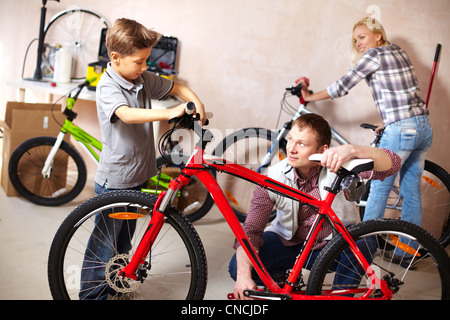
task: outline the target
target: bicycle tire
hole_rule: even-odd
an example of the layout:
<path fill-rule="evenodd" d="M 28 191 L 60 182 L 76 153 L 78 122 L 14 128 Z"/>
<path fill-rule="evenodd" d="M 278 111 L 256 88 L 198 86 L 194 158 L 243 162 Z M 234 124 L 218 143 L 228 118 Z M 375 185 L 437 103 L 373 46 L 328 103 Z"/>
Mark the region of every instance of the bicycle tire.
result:
<path fill-rule="evenodd" d="M 277 137 L 277 133 L 267 129 L 254 127 L 256 128 L 247 128 L 239 130 L 224 138 L 213 151 L 213 155 L 226 158 L 226 159 L 249 168 L 256 171 L 260 165 L 261 161 L 268 151 L 271 145 L 273 140 Z M 246 218 L 252 197 L 255 185 L 231 175 L 220 174 L 217 177 L 218 182 L 228 199 L 233 210 L 240 222 L 244 222 Z M 254 138 L 258 140 L 257 144 L 244 141 L 247 139 L 252 139 Z M 286 153 L 285 144 L 281 144 L 279 149 Z M 275 209 L 270 216 L 270 220 L 273 220 L 276 214 Z M 256 151 L 256 159 L 254 156 Z"/>
<path fill-rule="evenodd" d="M 422 227 L 432 234 L 444 247 L 448 246 L 450 242 L 450 175 L 440 166 L 426 159 L 425 161 L 424 171 L 422 175 L 421 184 L 423 209 L 422 220 Z M 401 205 L 389 205 L 389 203 L 397 203 L 397 193 L 393 192 L 393 200 L 388 199 L 388 205 L 387 210 L 401 210 Z M 362 199 L 367 201 L 370 190 L 370 185 L 368 183 L 366 192 Z M 361 219 L 363 219 L 365 211 L 365 207 L 359 207 Z M 387 213 L 387 215 L 392 215 L 392 213 Z"/>
<path fill-rule="evenodd" d="M 359 249 L 371 247 L 371 266 L 380 279 L 386 279 L 394 292 L 393 298 L 415 299 L 432 298 L 449 300 L 450 296 L 450 260 L 447 253 L 437 240 L 421 227 L 405 221 L 394 219 L 379 219 L 362 222 L 347 229 L 351 236 L 357 242 Z M 337 288 L 337 284 L 332 282 L 337 273 L 335 268 L 336 260 L 349 256 L 348 244 L 340 233 L 332 239 L 324 248 L 314 263 L 309 276 L 306 292 L 309 295 L 319 295 L 332 287 Z M 395 242 L 394 236 L 398 236 L 404 248 L 417 256 L 408 264 L 405 251 L 398 249 L 393 252 L 401 254 L 401 259 L 397 265 L 389 255 L 395 247 L 390 239 Z M 363 290 L 362 295 L 366 292 L 371 283 L 369 276 L 364 273 L 362 281 L 357 286 Z M 373 298 L 382 298 L 379 291 L 375 290 Z M 354 265 L 349 268 L 355 269 L 356 262 L 355 257 L 351 254 Z M 417 247 L 407 240 L 408 238 L 416 241 Z M 434 286 L 434 293 L 424 292 Z M 417 271 L 421 276 L 414 275 Z"/>
<path fill-rule="evenodd" d="M 54 57 L 51 57 L 52 49 L 59 45 L 71 51 L 73 58 L 73 66 L 72 79 L 85 79 L 88 64 L 98 60 L 101 31 L 104 28 L 108 28 L 108 24 L 106 20 L 98 14 L 90 10 L 82 9 L 74 6 L 74 7 L 62 11 L 56 14 L 46 26 L 44 30 L 43 43 L 44 41 L 43 64 L 43 75 L 50 77 L 53 75 L 54 65 Z"/>
<path fill-rule="evenodd" d="M 165 223 L 158 236 L 152 245 L 150 253 L 146 260 L 151 267 L 142 283 L 124 280 L 120 282 L 120 277 L 113 278 L 114 270 L 121 270 L 114 267 L 114 263 L 122 263 L 119 267 L 125 266 L 139 243 L 148 226 L 156 199 L 155 195 L 129 190 L 118 190 L 104 193 L 94 197 L 81 204 L 70 213 L 59 228 L 52 242 L 48 259 L 48 277 L 51 294 L 54 299 L 78 299 L 82 287 L 81 280 L 83 262 L 97 263 L 95 255 L 88 257 L 91 251 L 87 249 L 87 244 L 93 233 L 103 222 L 102 216 L 110 213 L 120 215 L 125 213 L 138 215 L 127 220 L 120 220 L 119 215 L 109 219 L 115 223 L 122 221 L 126 224 L 124 230 L 135 230 L 126 234 L 132 249 L 122 251 L 117 244 L 93 237 L 105 245 L 111 246 L 116 255 L 99 263 L 96 267 L 101 269 L 101 274 L 99 287 L 107 288 L 111 299 L 202 299 L 206 290 L 207 276 L 207 266 L 205 252 L 201 241 L 196 231 L 186 217 L 172 206 L 168 207 L 165 212 Z M 103 237 L 109 233 L 98 233 L 98 237 Z M 94 220 L 98 215 L 98 225 Z M 134 223 L 136 227 L 130 227 Z"/>
<path fill-rule="evenodd" d="M 183 187 L 180 191 L 181 192 L 180 196 L 175 199 L 174 206 L 187 217 L 190 222 L 194 222 L 206 215 L 214 204 L 214 201 L 209 192 L 200 180 L 195 177 L 192 177 L 188 185 Z M 177 154 L 175 156 L 171 155 L 160 156 L 156 158 L 157 167 L 162 169 L 162 172 L 174 178 L 179 176 L 186 163 L 189 158 L 187 155 L 175 153 Z M 179 161 L 171 161 L 174 159 L 181 160 Z"/>
<path fill-rule="evenodd" d="M 44 166 L 46 158 L 56 141 L 55 137 L 37 137 L 28 140 L 19 145 L 12 154 L 9 161 L 8 173 L 12 184 L 19 194 L 29 201 L 36 204 L 46 206 L 58 206 L 69 202 L 79 195 L 86 183 L 87 175 L 87 169 L 84 161 L 78 151 L 71 145 L 64 140 L 55 156 L 52 166 L 51 174 L 49 178 L 44 178 L 41 171 Z"/>

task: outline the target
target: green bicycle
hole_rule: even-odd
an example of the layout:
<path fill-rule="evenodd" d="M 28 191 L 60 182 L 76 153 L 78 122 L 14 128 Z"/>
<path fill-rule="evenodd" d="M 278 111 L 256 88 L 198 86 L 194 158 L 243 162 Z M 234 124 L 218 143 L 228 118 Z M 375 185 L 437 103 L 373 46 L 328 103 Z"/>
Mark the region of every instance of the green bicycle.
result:
<path fill-rule="evenodd" d="M 66 118 L 57 137 L 49 137 L 43 136 L 30 139 L 24 142 L 15 149 L 10 158 L 8 171 L 11 182 L 19 194 L 32 203 L 45 206 L 58 206 L 69 202 L 78 196 L 85 186 L 87 179 L 87 168 L 84 160 L 76 148 L 65 140 L 67 133 L 71 134 L 93 160 L 98 164 L 102 147 L 102 143 L 94 137 L 78 126 L 74 125 L 73 121 L 78 115 L 72 110 L 80 93 L 84 87 L 90 84 L 93 79 L 85 81 L 78 86 L 75 94 L 69 93 L 66 102 L 66 107 L 63 113 Z M 180 190 L 176 204 L 178 209 L 186 215 L 191 222 L 196 221 L 205 215 L 214 203 L 209 193 L 199 180 L 194 180 L 187 186 Z M 148 187 L 141 191 L 148 193 L 157 193 L 167 188 L 170 180 L 173 176 L 178 176 L 183 168 L 183 165 L 176 165 L 167 157 L 158 157 L 156 161 L 161 173 L 149 180 Z M 182 163 L 186 163 L 187 159 L 183 159 Z"/>

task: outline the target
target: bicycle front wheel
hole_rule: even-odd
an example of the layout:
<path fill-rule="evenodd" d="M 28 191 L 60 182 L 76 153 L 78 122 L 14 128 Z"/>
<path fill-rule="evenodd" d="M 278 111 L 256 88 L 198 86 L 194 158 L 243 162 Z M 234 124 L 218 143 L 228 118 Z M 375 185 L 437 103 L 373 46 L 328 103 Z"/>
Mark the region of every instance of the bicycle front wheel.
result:
<path fill-rule="evenodd" d="M 207 270 L 205 252 L 199 236 L 186 218 L 173 207 L 168 207 L 165 213 L 165 222 L 149 253 L 139 270 L 140 281 L 119 277 L 118 272 L 129 263 L 149 225 L 156 200 L 156 196 L 136 191 L 122 190 L 107 192 L 92 198 L 79 206 L 67 217 L 58 230 L 51 245 L 48 262 L 48 276 L 51 293 L 54 299 L 153 299 L 157 300 L 170 299 L 202 299 L 206 290 Z"/>
<path fill-rule="evenodd" d="M 416 300 L 429 299 L 450 299 L 450 261 L 447 253 L 434 237 L 433 237 L 421 227 L 405 221 L 392 219 L 366 221 L 353 226 L 348 231 L 371 266 L 378 278 L 386 282 L 393 295 L 392 299 L 412 299 Z M 380 286 L 369 273 L 360 267 L 357 259 L 351 252 L 348 244 L 341 235 L 336 235 L 324 248 L 312 267 L 308 282 L 307 293 L 313 295 L 348 296 L 385 299 L 380 290 Z"/>
<path fill-rule="evenodd" d="M 9 163 L 9 176 L 12 184 L 19 194 L 28 200 L 38 205 L 51 206 L 57 206 L 68 202 L 74 199 L 83 190 L 87 177 L 87 171 L 85 163 L 78 151 L 66 141 L 63 141 L 54 158 L 51 168 L 50 176 L 46 177 L 41 173 L 48 155 L 53 146 L 56 142 L 56 138 L 52 137 L 37 137 L 26 141 L 17 147 L 12 154 Z"/>
<path fill-rule="evenodd" d="M 228 136 L 218 145 L 214 151 L 215 156 L 221 157 L 238 164 L 256 171 L 269 150 L 273 140 L 277 137 L 276 133 L 267 129 L 259 128 L 249 128 L 236 131 Z M 218 182 L 227 197 L 232 208 L 240 222 L 244 222 L 248 213 L 255 186 L 254 184 L 231 175 L 221 173 L 216 176 Z M 272 165 L 281 160 L 285 157 L 285 146 L 279 146 L 279 150 L 272 161 Z M 275 216 L 275 210 L 271 216 L 272 220 Z"/>

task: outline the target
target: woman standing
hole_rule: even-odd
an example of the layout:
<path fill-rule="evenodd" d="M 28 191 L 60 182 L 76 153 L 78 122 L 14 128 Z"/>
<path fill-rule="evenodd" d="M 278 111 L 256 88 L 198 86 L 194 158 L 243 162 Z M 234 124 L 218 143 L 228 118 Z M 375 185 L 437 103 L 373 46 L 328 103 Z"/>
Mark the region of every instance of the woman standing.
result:
<path fill-rule="evenodd" d="M 403 198 L 402 211 L 402 219 L 420 225 L 422 218 L 422 205 L 420 187 L 420 179 L 424 166 L 426 154 L 432 144 L 432 130 L 429 120 L 428 111 L 421 96 L 414 68 L 407 54 L 399 46 L 388 42 L 384 29 L 378 21 L 372 18 L 365 18 L 354 25 L 352 52 L 354 65 L 342 78 L 324 90 L 314 94 L 310 94 L 307 88 L 307 82 L 305 78 L 297 80 L 303 85 L 302 91 L 305 101 L 313 101 L 338 98 L 344 95 L 364 78 L 371 89 L 374 101 L 383 121 L 377 130 L 384 126 L 384 132 L 379 147 L 388 149 L 393 151 L 402 158 L 402 167 L 400 171 L 400 193 Z M 364 220 L 383 218 L 388 195 L 395 181 L 395 175 L 380 181 L 372 181 L 370 193 L 365 213 Z"/>

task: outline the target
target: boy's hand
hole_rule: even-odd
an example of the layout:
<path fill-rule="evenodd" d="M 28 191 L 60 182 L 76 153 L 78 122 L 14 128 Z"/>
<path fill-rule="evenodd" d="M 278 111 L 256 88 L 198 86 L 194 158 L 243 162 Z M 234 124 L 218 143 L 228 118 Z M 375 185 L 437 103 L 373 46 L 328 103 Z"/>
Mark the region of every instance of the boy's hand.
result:
<path fill-rule="evenodd" d="M 188 103 L 183 103 L 173 108 L 167 109 L 170 113 L 170 119 L 177 118 L 177 117 L 181 117 L 185 112 L 186 104 Z"/>
<path fill-rule="evenodd" d="M 199 113 L 198 114 L 200 115 L 200 119 L 202 123 L 202 125 L 204 125 L 207 119 L 207 117 L 204 108 L 203 104 L 200 104 L 198 107 L 196 104 L 195 114 Z"/>

